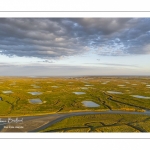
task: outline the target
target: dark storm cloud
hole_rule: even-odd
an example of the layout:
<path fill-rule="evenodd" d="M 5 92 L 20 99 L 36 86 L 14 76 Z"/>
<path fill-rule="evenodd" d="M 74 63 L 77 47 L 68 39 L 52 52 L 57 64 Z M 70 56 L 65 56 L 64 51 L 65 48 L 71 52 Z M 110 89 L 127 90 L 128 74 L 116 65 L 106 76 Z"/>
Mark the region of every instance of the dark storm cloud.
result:
<path fill-rule="evenodd" d="M 146 54 L 150 53 L 150 18 L 28 18 L 0 18 L 0 53 L 9 56 L 17 55 L 15 56 L 37 57 L 46 59 L 49 58 L 58 58 L 64 56 L 69 56 L 76 55 L 87 52 L 91 49 L 95 50 L 97 54 L 104 55 L 118 55 L 141 54 Z"/>

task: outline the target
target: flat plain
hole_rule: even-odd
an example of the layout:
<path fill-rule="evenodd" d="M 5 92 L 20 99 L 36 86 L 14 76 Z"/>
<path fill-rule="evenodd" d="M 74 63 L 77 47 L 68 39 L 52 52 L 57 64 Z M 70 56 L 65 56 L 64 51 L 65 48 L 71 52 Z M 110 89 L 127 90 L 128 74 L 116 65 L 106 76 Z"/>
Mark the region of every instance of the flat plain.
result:
<path fill-rule="evenodd" d="M 6 117 L 35 116 L 51 114 L 67 114 L 75 112 L 110 112 L 107 114 L 94 114 L 75 116 L 71 116 L 60 121 L 40 131 L 53 132 L 150 132 L 149 123 L 150 99 L 150 77 L 99 77 L 89 76 L 87 77 L 0 77 L 0 117 Z M 119 111 L 115 115 L 110 113 L 115 111 Z M 120 114 L 119 112 L 128 112 L 128 114 Z M 135 112 L 135 114 L 130 114 L 130 112 Z M 141 112 L 141 114 L 136 114 L 136 112 Z"/>

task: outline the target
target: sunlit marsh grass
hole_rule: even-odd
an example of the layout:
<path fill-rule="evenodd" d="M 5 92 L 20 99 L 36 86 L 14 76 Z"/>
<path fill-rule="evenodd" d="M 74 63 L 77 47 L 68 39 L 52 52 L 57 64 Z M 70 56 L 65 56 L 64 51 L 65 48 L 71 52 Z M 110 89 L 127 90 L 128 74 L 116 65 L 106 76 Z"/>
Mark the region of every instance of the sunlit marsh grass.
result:
<path fill-rule="evenodd" d="M 144 99 L 136 97 L 130 95 L 140 95 L 144 97 L 150 97 L 150 88 L 148 88 L 150 84 L 150 77 L 89 77 L 53 78 L 46 78 L 16 77 L 0 77 L 0 99 L 1 97 L 0 106 L 0 116 L 23 115 L 32 115 L 50 113 L 59 113 L 77 111 L 99 111 L 116 110 L 139 111 L 150 110 L 150 99 Z M 81 102 L 89 99 L 90 100 L 101 106 L 99 107 L 85 107 Z M 33 104 L 29 102 L 29 99 L 39 99 L 45 103 L 39 104 Z M 114 92 L 119 92 L 122 94 L 112 93 Z"/>

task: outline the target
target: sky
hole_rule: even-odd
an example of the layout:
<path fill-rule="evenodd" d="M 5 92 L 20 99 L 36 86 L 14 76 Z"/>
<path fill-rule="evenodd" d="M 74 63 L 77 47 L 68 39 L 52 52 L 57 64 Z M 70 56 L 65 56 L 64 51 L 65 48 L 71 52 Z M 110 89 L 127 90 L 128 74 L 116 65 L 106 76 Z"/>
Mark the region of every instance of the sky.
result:
<path fill-rule="evenodd" d="M 0 76 L 64 76 L 101 75 L 146 75 L 150 75 L 150 18 L 90 18 L 84 17 L 86 18 L 0 18 Z"/>

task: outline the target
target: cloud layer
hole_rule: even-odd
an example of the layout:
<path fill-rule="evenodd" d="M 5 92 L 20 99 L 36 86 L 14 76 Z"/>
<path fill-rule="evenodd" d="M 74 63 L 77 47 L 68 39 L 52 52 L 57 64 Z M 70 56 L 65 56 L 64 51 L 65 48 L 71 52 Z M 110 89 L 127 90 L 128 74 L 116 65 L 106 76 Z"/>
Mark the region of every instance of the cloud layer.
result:
<path fill-rule="evenodd" d="M 121 68 L 117 65 L 119 67 L 115 67 L 116 65 L 116 63 L 112 70 L 112 66 L 110 64 L 110 66 L 108 65 L 104 67 L 102 66 L 87 66 L 89 67 L 83 66 L 76 66 L 60 65 L 62 66 L 56 65 L 48 65 L 50 66 L 43 65 L 39 66 L 41 65 L 12 65 L 5 63 L 7 64 L 2 64 L 3 67 L 2 68 L 0 64 L 0 68 L 1 67 L 0 71 L 0 75 L 3 76 L 75 76 L 94 75 L 133 75 L 137 75 L 135 74 L 142 75 L 149 75 L 149 71 L 148 73 L 145 69 L 139 70 L 133 67 L 128 66 L 122 67 Z"/>
<path fill-rule="evenodd" d="M 114 56 L 137 54 L 150 54 L 150 18 L 0 18 L 0 53 L 9 56 L 19 56 L 45 58 L 58 58 L 68 56 L 79 55 L 88 51 L 93 50 L 100 55 L 116 55 Z"/>

